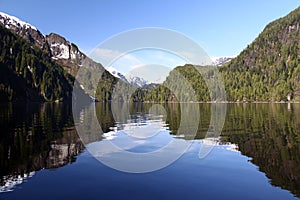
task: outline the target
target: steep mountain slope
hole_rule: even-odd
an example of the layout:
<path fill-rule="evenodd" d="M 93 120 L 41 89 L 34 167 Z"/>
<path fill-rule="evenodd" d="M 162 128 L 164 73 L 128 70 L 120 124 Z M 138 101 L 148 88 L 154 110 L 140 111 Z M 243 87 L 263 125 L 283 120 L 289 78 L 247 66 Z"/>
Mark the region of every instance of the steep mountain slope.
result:
<path fill-rule="evenodd" d="M 0 80 L 3 84 L 0 88 L 4 93 L 0 95 L 3 96 L 2 100 L 23 100 L 27 99 L 32 100 L 46 100 L 50 101 L 57 100 L 63 100 L 70 97 L 75 77 L 80 67 L 85 68 L 88 74 L 81 75 L 83 81 L 82 86 L 87 92 L 98 100 L 102 101 L 111 100 L 114 86 L 119 80 L 113 76 L 100 64 L 95 62 L 81 52 L 75 44 L 71 43 L 64 38 L 54 33 L 44 36 L 38 29 L 31 25 L 22 21 L 17 18 L 0 12 L 1 35 L 3 42 L 0 50 L 1 56 L 1 69 L 3 72 Z M 40 87 L 39 83 L 27 77 L 27 70 L 35 72 L 35 70 L 39 72 L 33 76 L 43 81 L 47 77 L 54 80 L 49 82 L 47 88 L 51 88 L 51 91 L 47 91 L 44 96 L 44 89 Z M 59 74 L 64 74 L 64 77 L 68 77 L 68 87 L 55 84 L 55 82 L 59 82 L 65 79 L 49 72 L 44 73 L 44 68 L 40 66 L 48 66 L 49 70 L 60 70 Z M 95 72 L 102 75 L 100 82 L 95 78 L 90 80 L 89 75 Z M 26 75 L 21 76 L 19 70 L 24 70 L 26 68 Z M 57 92 L 58 89 L 62 91 L 60 95 L 51 93 Z M 24 77 L 28 83 L 24 85 Z M 6 94 L 14 93 L 14 97 Z M 125 85 L 124 88 L 131 87 Z M 95 84 L 99 87 L 94 88 Z M 17 43 L 17 47 L 13 46 Z M 33 62 L 38 62 L 38 65 Z M 3 97 L 8 96 L 7 99 Z M 16 87 L 15 85 L 21 86 Z M 12 87 L 14 88 L 12 92 Z"/>
<path fill-rule="evenodd" d="M 218 67 L 223 77 L 228 101 L 300 101 L 300 7 L 288 15 L 269 24 L 255 40 L 252 44 L 251 44 L 236 57 L 229 62 Z M 203 101 L 218 100 L 210 97 L 208 89 L 203 78 L 195 68 L 204 68 L 200 66 L 185 65 L 177 67 L 172 71 L 164 84 L 167 85 L 170 81 L 179 83 L 181 81 L 177 74 L 181 74 L 184 78 L 188 80 L 190 84 L 193 88 L 199 101 Z M 175 101 L 174 93 L 184 96 L 182 93 L 185 89 L 185 85 L 178 87 L 178 83 L 177 86 L 172 88 L 172 92 L 168 89 L 161 86 L 150 92 L 148 90 L 146 95 L 140 95 L 145 97 L 145 101 Z M 204 77 L 208 80 L 214 76 L 212 72 L 207 71 Z"/>
<path fill-rule="evenodd" d="M 81 74 L 81 79 L 84 90 L 94 97 L 100 101 L 104 101 L 111 100 L 114 86 L 118 81 L 119 79 L 110 74 L 100 63 L 95 62 L 79 50 L 75 44 L 71 43 L 61 36 L 54 33 L 52 33 L 46 36 L 46 41 L 49 47 L 52 60 L 56 63 L 63 67 L 68 73 L 75 77 L 76 77 L 79 68 L 83 68 L 86 74 Z M 99 83 L 97 82 L 98 77 L 90 75 L 93 74 L 101 74 L 101 79 Z M 94 86 L 98 85 L 98 87 Z M 94 93 L 96 90 L 96 94 Z"/>
<path fill-rule="evenodd" d="M 17 19 L 0 13 L 0 23 L 4 24 L 1 30 L 2 39 L 1 58 L 1 81 L 0 89 L 3 93 L 1 99 L 14 99 L 11 94 L 20 94 L 24 98 L 54 100 L 61 100 L 66 96 L 70 96 L 69 86 L 63 83 L 71 82 L 80 67 L 88 69 L 86 73 L 81 75 L 84 81 L 83 86 L 88 92 L 99 100 L 124 99 L 124 94 L 114 94 L 114 89 L 119 79 L 115 77 L 105 70 L 101 64 L 96 63 L 81 52 L 76 46 L 57 34 L 43 35 L 34 27 Z M 256 39 L 238 56 L 230 61 L 218 67 L 223 77 L 227 94 L 227 100 L 232 101 L 300 101 L 300 7 L 287 16 L 270 23 Z M 206 84 L 194 66 L 187 65 L 175 68 L 165 82 L 166 86 L 170 81 L 175 83 L 179 73 L 193 85 L 198 101 L 218 100 L 210 97 Z M 155 87 L 150 90 L 146 88 L 137 91 L 132 98 L 136 101 L 176 101 L 175 93 L 180 95 L 180 99 L 187 100 L 184 92 L 187 86 L 182 82 L 181 87 L 177 79 L 177 85 L 168 89 L 162 86 Z M 133 89 L 128 83 L 122 82 L 118 87 L 127 90 Z M 99 82 L 90 75 L 98 71 L 102 76 Z M 213 76 L 213 72 L 208 71 L 205 75 L 209 80 Z M 58 70 L 59 72 L 43 73 L 46 68 L 50 70 Z M 11 76 L 15 80 L 12 81 L 20 87 L 13 86 L 11 82 Z M 12 36 L 6 28 L 18 35 Z M 19 37 L 24 38 L 27 42 L 21 42 Z M 55 74 L 65 74 L 62 78 Z M 49 83 L 45 85 L 46 76 Z M 43 63 L 38 65 L 34 62 Z M 66 70 L 61 71 L 60 67 Z M 39 66 L 49 66 L 44 68 Z"/>
<path fill-rule="evenodd" d="M 269 24 L 253 43 L 248 46 L 238 57 L 234 59 L 228 64 L 220 68 L 224 76 L 229 99 L 232 100 L 240 100 L 244 99 L 251 100 L 269 100 L 278 101 L 291 99 L 300 100 L 300 31 L 300 8 L 298 8 L 286 16 Z"/>
<path fill-rule="evenodd" d="M 49 49 L 46 42 L 44 35 L 35 27 L 25 22 L 24 22 L 17 18 L 4 13 L 0 12 L 0 24 L 3 24 L 5 28 L 9 29 L 13 32 L 27 40 L 31 43 L 34 44 L 41 49 L 46 50 L 48 50 Z"/>
<path fill-rule="evenodd" d="M 11 101 L 24 100 L 39 101 L 48 100 L 46 101 L 65 100 L 70 99 L 74 80 L 72 76 L 68 74 L 58 65 L 52 62 L 45 52 L 16 35 L 11 32 L 0 24 L 0 101 Z"/>

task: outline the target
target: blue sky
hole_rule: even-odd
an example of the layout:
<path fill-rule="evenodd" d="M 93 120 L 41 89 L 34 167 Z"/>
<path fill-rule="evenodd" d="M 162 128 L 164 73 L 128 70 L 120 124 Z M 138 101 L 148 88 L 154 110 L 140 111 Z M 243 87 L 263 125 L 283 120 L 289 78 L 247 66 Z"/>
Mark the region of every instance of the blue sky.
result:
<path fill-rule="evenodd" d="M 0 0 L 0 11 L 13 15 L 37 27 L 42 33 L 47 34 L 54 32 L 66 37 L 69 41 L 78 45 L 81 50 L 87 53 L 107 38 L 124 31 L 136 28 L 149 27 L 159 27 L 166 28 L 178 31 L 186 35 L 194 40 L 205 49 L 210 56 L 229 56 L 237 54 L 253 41 L 268 23 L 287 14 L 300 5 L 298 0 L 202 0 L 186 1 L 164 0 L 159 1 L 133 0 L 122 1 L 118 0 L 98 0 L 76 1 L 56 0 L 46 1 L 28 0 L 24 1 L 16 0 Z"/>

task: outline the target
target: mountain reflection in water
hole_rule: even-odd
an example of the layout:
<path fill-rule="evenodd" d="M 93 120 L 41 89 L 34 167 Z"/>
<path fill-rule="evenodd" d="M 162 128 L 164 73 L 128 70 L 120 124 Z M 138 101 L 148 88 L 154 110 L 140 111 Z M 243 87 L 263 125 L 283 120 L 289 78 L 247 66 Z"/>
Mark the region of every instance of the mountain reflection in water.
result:
<path fill-rule="evenodd" d="M 58 168 L 77 161 L 76 157 L 85 149 L 83 143 L 87 144 L 108 139 L 113 140 L 121 131 L 137 125 L 144 126 L 151 117 L 148 112 L 152 104 L 132 104 L 127 107 L 130 115 L 120 115 L 117 119 L 113 115 L 113 108 L 110 104 L 96 103 L 96 115 L 102 130 L 80 138 L 77 133 L 74 124 L 71 105 L 59 103 L 29 104 L 13 104 L 0 105 L 0 176 L 1 192 L 13 190 L 14 186 L 21 183 L 25 180 L 30 181 L 30 177 L 34 176 L 35 172 L 44 169 Z M 181 118 L 180 104 L 160 104 L 164 109 L 164 113 L 151 119 L 162 128 L 169 133 L 172 138 L 223 146 L 229 150 L 238 151 L 249 158 L 253 164 L 257 165 L 260 171 L 266 174 L 271 184 L 290 191 L 296 196 L 300 197 L 300 104 L 224 104 L 227 108 L 226 122 L 220 137 L 203 140 L 210 126 L 211 104 L 198 104 L 200 112 L 200 120 L 197 133 L 194 138 L 188 133 L 178 132 Z M 77 118 L 87 117 L 86 107 L 74 114 Z"/>

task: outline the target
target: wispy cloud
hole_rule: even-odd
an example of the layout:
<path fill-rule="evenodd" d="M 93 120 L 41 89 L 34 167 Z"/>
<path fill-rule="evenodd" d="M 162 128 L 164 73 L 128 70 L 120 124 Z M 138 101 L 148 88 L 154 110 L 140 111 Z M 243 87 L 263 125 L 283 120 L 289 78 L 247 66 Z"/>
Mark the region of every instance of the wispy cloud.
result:
<path fill-rule="evenodd" d="M 135 56 L 129 53 L 128 54 L 124 54 L 124 53 L 119 51 L 108 49 L 104 49 L 98 48 L 94 50 L 93 50 L 91 54 L 90 55 L 91 58 L 100 63 L 106 67 L 113 67 L 122 72 L 126 72 L 132 69 L 134 66 L 143 65 L 142 61 L 140 60 Z"/>

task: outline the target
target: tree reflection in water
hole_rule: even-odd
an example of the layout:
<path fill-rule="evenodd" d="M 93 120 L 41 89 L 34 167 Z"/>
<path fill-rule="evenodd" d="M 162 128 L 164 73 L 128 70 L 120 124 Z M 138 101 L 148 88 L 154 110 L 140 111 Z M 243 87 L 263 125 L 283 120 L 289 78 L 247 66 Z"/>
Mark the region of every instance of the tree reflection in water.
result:
<path fill-rule="evenodd" d="M 103 132 L 99 131 L 86 138 L 79 138 L 74 125 L 71 104 L 57 104 L 45 103 L 43 104 L 8 104 L 0 106 L 0 177 L 2 190 L 9 189 L 9 183 L 20 183 L 24 178 L 32 176 L 34 172 L 44 168 L 48 169 L 60 167 L 75 161 L 77 156 L 84 148 L 82 141 L 86 143 L 101 140 L 102 134 L 111 131 L 119 123 L 126 123 L 130 116 L 147 114 L 153 104 L 132 104 L 125 108 L 121 106 L 120 110 L 128 109 L 129 114 L 122 115 L 116 120 L 113 115 L 113 106 L 101 102 L 96 104 L 96 115 Z M 251 158 L 251 162 L 258 166 L 260 171 L 264 172 L 270 180 L 271 184 L 289 190 L 300 198 L 300 104 L 224 104 L 227 108 L 227 115 L 220 142 L 236 144 L 241 153 Z M 200 116 L 199 128 L 196 137 L 191 137 L 188 132 L 182 133 L 177 132 L 181 119 L 180 103 L 171 103 L 159 105 L 165 109 L 165 123 L 171 134 L 181 139 L 192 140 L 199 140 L 204 138 L 209 127 L 211 110 L 211 104 L 199 104 Z M 80 111 L 74 115 L 80 117 Z M 8 187 L 3 187 L 6 183 Z"/>

